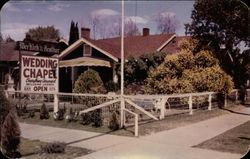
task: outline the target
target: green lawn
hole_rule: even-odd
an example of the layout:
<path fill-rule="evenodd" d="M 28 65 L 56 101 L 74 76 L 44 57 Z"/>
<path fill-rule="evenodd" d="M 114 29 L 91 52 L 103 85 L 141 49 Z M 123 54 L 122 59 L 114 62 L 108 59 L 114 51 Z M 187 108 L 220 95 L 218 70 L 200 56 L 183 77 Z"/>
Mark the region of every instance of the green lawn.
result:
<path fill-rule="evenodd" d="M 168 116 L 163 120 L 158 121 L 154 121 L 150 120 L 150 121 L 145 123 L 141 123 L 139 126 L 139 135 L 145 135 L 150 134 L 156 132 L 167 130 L 194 123 L 205 120 L 225 114 L 227 114 L 231 112 L 221 109 L 214 109 L 210 111 L 206 110 L 195 111 L 193 115 L 185 114 L 183 114 Z M 39 117 L 39 112 L 37 112 L 34 118 L 31 118 L 19 117 L 19 121 L 21 122 L 35 124 L 50 126 L 57 127 L 82 130 L 89 131 L 104 133 L 107 133 L 116 135 L 133 136 L 134 130 L 134 126 L 127 127 L 126 129 L 121 129 L 116 131 L 112 131 L 106 126 L 102 126 L 97 128 L 90 125 L 83 125 L 78 122 L 74 122 L 68 123 L 64 120 L 60 121 L 55 121 L 51 115 L 50 119 L 46 120 L 40 120 Z M 239 105 L 235 105 L 237 106 L 231 106 L 226 108 L 235 111 L 236 111 L 246 107 Z"/>
<path fill-rule="evenodd" d="M 250 121 L 249 121 L 245 123 L 232 129 L 227 131 L 224 133 L 217 136 L 198 145 L 194 146 L 195 147 L 206 149 L 209 149 L 218 151 L 234 153 L 245 154 L 250 147 Z"/>

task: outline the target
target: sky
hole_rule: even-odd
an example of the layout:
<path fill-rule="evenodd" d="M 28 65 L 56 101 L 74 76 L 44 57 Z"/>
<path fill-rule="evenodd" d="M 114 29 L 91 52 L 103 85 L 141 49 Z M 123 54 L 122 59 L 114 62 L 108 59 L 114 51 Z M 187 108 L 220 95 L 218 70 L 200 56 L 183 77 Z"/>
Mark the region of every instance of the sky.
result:
<path fill-rule="evenodd" d="M 115 17 L 121 17 L 121 1 L 46 1 L 10 1 L 5 4 L 1 10 L 1 33 L 4 39 L 9 36 L 15 40 L 23 40 L 25 34 L 30 28 L 34 28 L 38 26 L 49 26 L 53 25 L 55 28 L 60 30 L 60 32 L 64 39 L 68 40 L 71 20 L 78 22 L 78 27 L 87 27 L 91 28 L 91 17 L 98 16 L 103 21 L 109 24 L 114 23 L 111 19 Z M 191 22 L 191 17 L 190 19 L 194 1 L 137 1 L 125 1 L 125 20 L 131 20 L 136 23 L 140 31 L 144 28 L 150 28 L 150 34 L 158 34 L 155 19 L 156 15 L 160 14 L 174 16 L 179 22 L 179 27 L 176 34 L 181 36 L 185 34 L 184 24 Z M 112 29 L 111 27 L 106 29 Z"/>

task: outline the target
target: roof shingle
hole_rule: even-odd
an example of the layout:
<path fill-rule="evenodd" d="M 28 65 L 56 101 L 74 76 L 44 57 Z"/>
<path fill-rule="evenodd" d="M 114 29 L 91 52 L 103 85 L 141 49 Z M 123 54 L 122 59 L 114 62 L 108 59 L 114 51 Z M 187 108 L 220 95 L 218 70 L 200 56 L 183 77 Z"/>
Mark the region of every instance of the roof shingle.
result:
<path fill-rule="evenodd" d="M 125 37 L 124 42 L 124 46 L 125 50 L 124 51 L 125 57 L 130 56 L 128 55 L 139 56 L 145 53 L 156 52 L 159 47 L 173 36 L 176 34 L 159 34 L 159 35 L 139 36 Z M 104 50 L 108 52 L 114 56 L 120 58 L 121 40 L 120 36 L 116 38 L 113 38 L 97 40 L 90 40 L 90 42 Z"/>
<path fill-rule="evenodd" d="M 19 61 L 19 50 L 15 50 L 16 44 L 16 42 L 1 42 L 0 45 L 0 61 Z M 22 54 L 31 55 L 35 53 L 36 52 L 25 51 L 21 51 Z"/>

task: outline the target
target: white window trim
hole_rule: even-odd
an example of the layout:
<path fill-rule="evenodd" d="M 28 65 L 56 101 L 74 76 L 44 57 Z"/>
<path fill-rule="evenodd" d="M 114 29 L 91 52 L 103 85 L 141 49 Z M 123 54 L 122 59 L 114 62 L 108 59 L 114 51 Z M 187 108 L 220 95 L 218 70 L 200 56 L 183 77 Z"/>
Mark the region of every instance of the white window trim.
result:
<path fill-rule="evenodd" d="M 83 56 L 92 56 L 92 47 L 91 46 L 87 44 L 83 44 Z M 85 53 L 85 47 L 88 46 L 90 47 L 90 53 L 88 54 Z"/>

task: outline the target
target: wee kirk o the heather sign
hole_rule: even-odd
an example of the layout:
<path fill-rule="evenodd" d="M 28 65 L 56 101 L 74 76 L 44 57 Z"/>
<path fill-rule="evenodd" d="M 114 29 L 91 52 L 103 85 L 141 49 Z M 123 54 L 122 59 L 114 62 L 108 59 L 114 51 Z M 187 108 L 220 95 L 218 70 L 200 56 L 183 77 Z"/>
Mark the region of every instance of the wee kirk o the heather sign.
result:
<path fill-rule="evenodd" d="M 46 92 L 51 93 L 58 92 L 58 76 L 59 78 L 58 71 L 58 59 L 56 58 L 45 57 L 33 56 L 22 55 L 21 58 L 21 89 L 22 91 L 31 92 Z"/>

